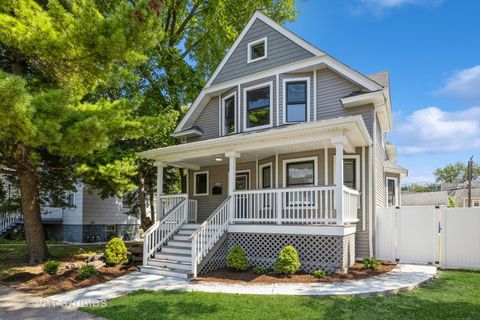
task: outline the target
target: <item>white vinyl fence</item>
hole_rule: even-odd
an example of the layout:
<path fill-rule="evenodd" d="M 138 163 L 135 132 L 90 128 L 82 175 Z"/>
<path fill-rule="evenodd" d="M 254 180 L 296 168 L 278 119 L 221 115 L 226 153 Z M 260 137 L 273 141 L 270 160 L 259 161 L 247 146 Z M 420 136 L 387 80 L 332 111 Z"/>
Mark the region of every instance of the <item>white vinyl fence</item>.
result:
<path fill-rule="evenodd" d="M 376 232 L 376 256 L 381 260 L 428 264 L 439 262 L 442 267 L 457 268 L 480 268 L 480 208 L 451 208 L 427 206 L 405 206 L 398 208 L 378 208 Z"/>

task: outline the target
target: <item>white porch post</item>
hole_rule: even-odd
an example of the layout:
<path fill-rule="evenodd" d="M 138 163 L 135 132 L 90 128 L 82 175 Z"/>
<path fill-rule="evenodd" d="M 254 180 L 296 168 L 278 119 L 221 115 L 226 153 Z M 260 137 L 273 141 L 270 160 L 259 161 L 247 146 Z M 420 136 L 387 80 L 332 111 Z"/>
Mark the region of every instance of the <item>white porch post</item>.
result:
<path fill-rule="evenodd" d="M 163 213 L 161 206 L 161 196 L 163 193 L 163 180 L 164 170 L 165 164 L 160 162 L 156 162 L 155 165 L 157 168 L 157 197 L 156 201 L 157 207 L 156 212 L 157 210 L 157 218 L 160 218 Z M 153 219 L 153 217 L 151 217 L 154 222 L 158 219 Z"/>
<path fill-rule="evenodd" d="M 336 136 L 331 139 L 332 144 L 334 144 L 336 148 L 335 175 L 335 198 L 336 216 L 336 220 L 338 225 L 344 225 L 343 208 L 343 182 L 344 178 L 343 169 L 343 159 L 344 145 L 347 144 L 347 138 L 344 136 Z"/>
<path fill-rule="evenodd" d="M 229 158 L 228 184 L 228 195 L 232 197 L 230 204 L 229 212 L 230 218 L 230 222 L 232 222 L 234 217 L 234 209 L 235 211 L 233 196 L 233 192 L 235 191 L 236 171 L 236 159 L 240 157 L 240 153 L 234 151 L 233 152 L 229 152 L 225 153 L 225 156 Z"/>

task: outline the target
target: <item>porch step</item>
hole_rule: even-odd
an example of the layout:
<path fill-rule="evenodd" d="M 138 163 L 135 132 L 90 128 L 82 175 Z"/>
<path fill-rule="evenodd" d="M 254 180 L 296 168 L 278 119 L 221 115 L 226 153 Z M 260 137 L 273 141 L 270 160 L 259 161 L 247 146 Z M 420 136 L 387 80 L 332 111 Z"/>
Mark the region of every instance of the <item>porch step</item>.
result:
<path fill-rule="evenodd" d="M 179 254 L 169 253 L 159 252 L 155 254 L 155 259 L 164 260 L 176 261 L 183 262 L 190 262 L 191 260 L 191 254 Z"/>
<path fill-rule="evenodd" d="M 180 229 L 177 234 L 178 235 L 188 236 L 192 235 L 195 230 L 196 229 Z"/>
<path fill-rule="evenodd" d="M 190 255 L 191 253 L 191 248 L 187 247 L 173 246 L 168 245 L 166 246 L 161 248 L 161 252 L 168 253 L 181 254 L 185 254 Z"/>
<path fill-rule="evenodd" d="M 177 234 L 173 236 L 173 241 L 190 241 L 189 239 L 190 235 L 183 235 Z"/>
<path fill-rule="evenodd" d="M 166 268 L 159 267 L 147 265 L 148 266 L 142 266 L 141 268 L 141 272 L 160 275 L 174 277 L 188 280 L 191 276 L 191 275 L 190 271 L 178 269 Z"/>
<path fill-rule="evenodd" d="M 168 246 L 187 248 L 191 248 L 191 241 L 185 240 L 174 240 L 176 239 L 168 241 Z"/>
<path fill-rule="evenodd" d="M 174 269 L 185 270 L 190 271 L 191 269 L 191 263 L 189 262 L 178 261 L 165 259 L 158 259 L 154 258 L 149 260 L 147 265 L 150 266 L 165 268 Z"/>

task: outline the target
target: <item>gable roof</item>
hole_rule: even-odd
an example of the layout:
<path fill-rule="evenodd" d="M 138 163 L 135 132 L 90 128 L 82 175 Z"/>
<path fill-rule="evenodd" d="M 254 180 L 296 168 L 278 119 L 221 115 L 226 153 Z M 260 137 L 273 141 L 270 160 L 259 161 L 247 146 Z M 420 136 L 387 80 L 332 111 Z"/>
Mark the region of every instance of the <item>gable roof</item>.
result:
<path fill-rule="evenodd" d="M 389 88 L 390 84 L 390 76 L 388 71 L 384 71 L 369 75 L 368 74 L 368 78 L 369 78 L 381 85 L 385 88 Z"/>

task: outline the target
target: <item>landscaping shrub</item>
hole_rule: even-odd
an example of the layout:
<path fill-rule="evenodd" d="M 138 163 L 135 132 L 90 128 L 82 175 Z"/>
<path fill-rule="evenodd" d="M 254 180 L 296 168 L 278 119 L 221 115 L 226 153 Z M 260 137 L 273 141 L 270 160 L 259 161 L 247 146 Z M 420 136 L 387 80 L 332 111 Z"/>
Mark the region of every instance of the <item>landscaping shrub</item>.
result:
<path fill-rule="evenodd" d="M 280 251 L 279 257 L 274 263 L 274 272 L 281 273 L 287 275 L 291 275 L 295 273 L 300 269 L 301 265 L 298 253 L 294 247 L 289 245 Z"/>
<path fill-rule="evenodd" d="M 258 275 L 264 274 L 267 273 L 267 269 L 263 267 L 259 266 L 258 266 L 253 269 L 253 273 L 254 273 Z"/>
<path fill-rule="evenodd" d="M 364 258 L 363 260 L 364 266 L 362 266 L 366 269 L 369 269 L 376 270 L 380 267 L 380 263 L 381 264 L 379 260 L 377 260 L 375 256 L 370 257 L 372 258 Z"/>
<path fill-rule="evenodd" d="M 105 263 L 110 266 L 114 266 L 128 262 L 128 252 L 126 247 L 123 241 L 119 238 L 113 238 L 107 244 L 104 251 Z"/>
<path fill-rule="evenodd" d="M 97 271 L 94 265 L 87 265 L 89 264 L 82 266 L 79 270 L 78 280 L 83 280 L 89 278 L 95 274 L 97 273 Z"/>
<path fill-rule="evenodd" d="M 249 267 L 249 263 L 244 250 L 243 250 L 241 246 L 237 246 L 232 249 L 227 257 L 227 267 L 234 269 L 238 271 L 246 271 Z"/>
<path fill-rule="evenodd" d="M 43 265 L 43 271 L 51 275 L 53 275 L 57 274 L 61 264 L 59 261 L 55 261 L 51 260 L 52 261 L 46 261 Z"/>
<path fill-rule="evenodd" d="M 325 277 L 326 275 L 326 273 L 322 270 L 316 270 L 312 272 L 312 274 L 315 278 L 320 279 Z"/>

